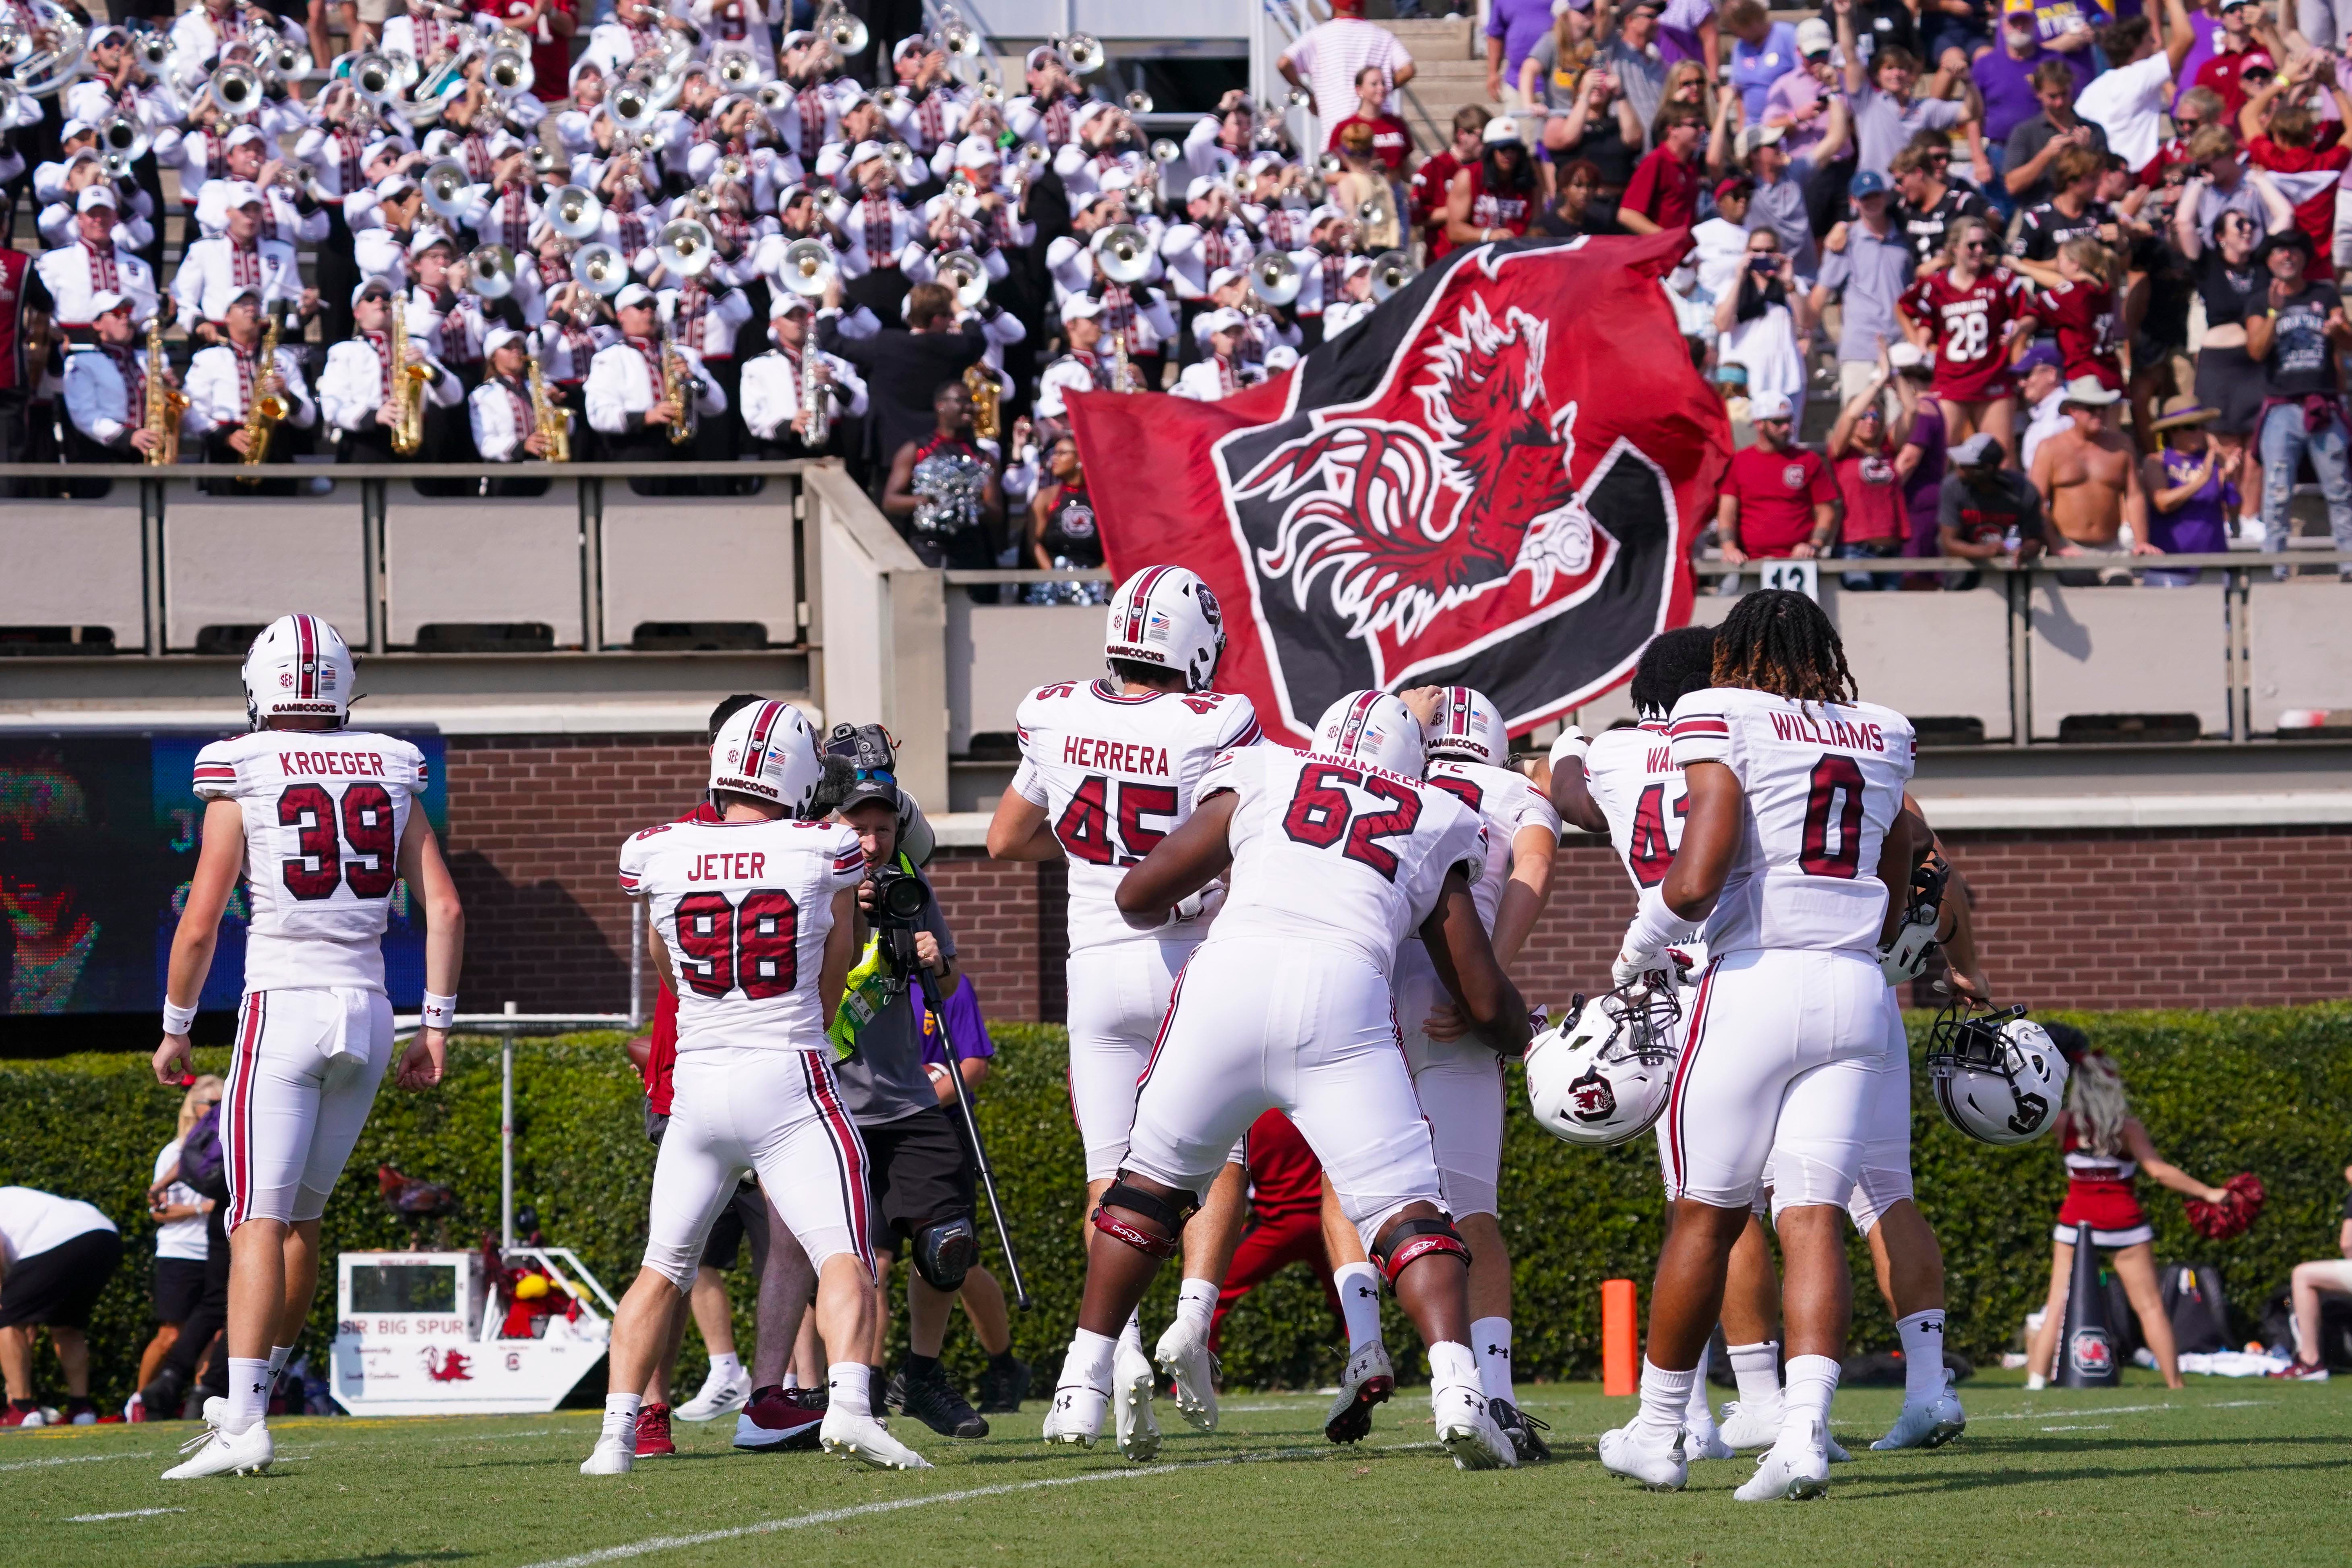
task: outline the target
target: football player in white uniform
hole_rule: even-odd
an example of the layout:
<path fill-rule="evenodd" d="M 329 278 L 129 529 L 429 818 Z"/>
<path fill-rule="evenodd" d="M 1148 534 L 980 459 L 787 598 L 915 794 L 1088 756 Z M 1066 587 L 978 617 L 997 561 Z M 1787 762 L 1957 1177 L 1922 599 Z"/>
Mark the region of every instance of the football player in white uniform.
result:
<path fill-rule="evenodd" d="M 265 1417 L 269 1392 L 307 1319 L 317 1283 L 319 1221 L 394 1057 L 394 1039 L 381 945 L 395 885 L 404 879 L 428 925 L 422 1029 L 398 1062 L 396 1082 L 421 1090 L 440 1080 L 462 955 L 463 911 L 429 822 L 412 806 L 426 784 L 424 756 L 406 741 L 346 728 L 354 668 L 346 644 L 325 619 L 301 613 L 275 620 L 254 642 L 242 670 L 252 733 L 204 746 L 194 765 L 194 792 L 206 802 L 199 858 L 170 954 L 162 1042 L 152 1058 L 158 1081 L 176 1085 L 190 1069 L 189 1036 L 229 897 L 241 878 L 250 899 L 243 1000 L 219 1125 L 230 1194 L 226 1222 L 232 1255 L 227 1320 L 228 1398 L 206 1401 L 206 1427 L 166 1479 L 264 1469 L 275 1452 Z"/>
<path fill-rule="evenodd" d="M 1657 1489 L 1678 1489 L 1687 1473 L 1683 1432 L 1699 1352 L 1719 1315 L 1728 1254 L 1744 1227 L 1769 1158 L 1787 1276 L 1783 1313 L 1790 1352 L 1783 1429 L 1738 1500 L 1805 1499 L 1827 1490 L 1827 1416 L 1844 1346 L 1849 1284 L 1839 1213 L 1856 1187 L 1895 1003 L 1878 964 L 1878 949 L 1901 914 L 1922 844 L 1901 806 L 1916 749 L 1911 724 L 1893 710 L 1857 700 L 1838 636 L 1819 606 L 1800 594 L 1763 590 L 1742 598 L 1716 633 L 1715 689 L 1682 697 L 1667 726 L 1668 746 L 1685 776 L 1688 806 L 1681 845 L 1659 886 L 1644 890 L 1613 971 L 1622 985 L 1667 969 L 1671 947 L 1703 930 L 1709 951 L 1667 1115 L 1669 1175 L 1679 1190 L 1654 1291 L 1639 1415 L 1600 1445 L 1603 1467 Z"/>
<path fill-rule="evenodd" d="M 877 1310 L 866 1151 L 835 1082 L 824 1034 L 855 960 L 856 896 L 866 867 L 856 831 L 841 824 L 811 819 L 824 769 L 817 735 L 797 708 L 770 700 L 744 708 L 724 722 L 710 748 L 709 795 L 719 821 L 658 824 L 626 841 L 619 854 L 622 891 L 649 900 L 656 968 L 679 1005 L 670 1121 L 656 1160 L 645 1261 L 613 1322 L 610 1389 L 602 1428 L 583 1474 L 622 1474 L 632 1468 L 641 1392 L 666 1347 L 674 1311 L 691 1287 L 708 1233 L 746 1172 L 753 1172 L 817 1274 L 814 1321 L 828 1355 L 828 1403 L 819 1438 L 825 1449 L 880 1468 L 929 1468 L 874 1418 L 864 1354 Z"/>
<path fill-rule="evenodd" d="M 1429 1348 L 1436 1436 L 1465 1469 L 1515 1467 L 1517 1454 L 1492 1417 L 1470 1347 L 1466 1246 L 1444 1214 L 1433 1142 L 1398 1044 L 1389 981 L 1400 942 L 1421 930 L 1443 983 L 1472 1026 L 1501 1051 L 1522 1052 L 1529 1037 L 1524 1003 L 1496 961 L 1470 888 L 1486 863 L 1483 824 L 1458 798 L 1424 784 L 1421 725 L 1394 696 L 1365 690 L 1342 700 L 1319 722 L 1313 752 L 1256 746 L 1223 753 L 1196 785 L 1193 813 L 1120 882 L 1116 903 L 1129 924 L 1149 931 L 1230 867 L 1233 892 L 1180 980 L 1139 1096 L 1128 1154 L 1096 1210 L 1079 1322 L 1045 1429 L 1049 1439 L 1090 1443 L 1108 1404 L 1117 1335 L 1236 1139 L 1266 1108 L 1284 1109 L 1317 1154 L 1345 1210 Z"/>
<path fill-rule="evenodd" d="M 1212 885 L 1187 898 L 1155 929 L 1135 930 L 1120 918 L 1113 897 L 1124 875 L 1191 814 L 1194 789 L 1218 754 L 1263 738 L 1249 698 L 1210 689 L 1225 641 L 1217 599 L 1192 571 L 1156 565 L 1131 576 L 1114 595 L 1108 616 L 1108 679 L 1051 684 L 1030 693 L 1017 710 L 1023 763 L 999 805 L 987 838 L 991 855 L 1003 860 L 1068 860 L 1068 1016 L 1070 1095 L 1086 1152 L 1089 1210 L 1099 1201 L 1127 1153 L 1138 1091 L 1178 975 L 1209 931 L 1221 889 Z M 1217 1422 L 1207 1332 L 1246 1204 L 1239 1168 L 1220 1174 L 1208 1205 L 1186 1227 L 1178 1317 L 1154 1348 L 1175 1384 L 1179 1412 L 1203 1431 Z M 1116 1373 L 1118 1443 L 1129 1458 L 1148 1458 L 1159 1439 L 1150 1403 L 1156 1384 L 1133 1320 L 1122 1329 Z"/>

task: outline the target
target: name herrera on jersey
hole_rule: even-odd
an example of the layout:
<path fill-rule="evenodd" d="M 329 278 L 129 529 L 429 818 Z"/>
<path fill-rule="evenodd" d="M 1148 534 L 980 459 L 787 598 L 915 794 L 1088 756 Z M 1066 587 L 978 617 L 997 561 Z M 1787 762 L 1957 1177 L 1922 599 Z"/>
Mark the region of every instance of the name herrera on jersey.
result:
<path fill-rule="evenodd" d="M 289 751 L 278 752 L 283 776 L 324 774 L 329 776 L 386 777 L 384 760 L 381 753 L 370 752 L 328 751 Z"/>
<path fill-rule="evenodd" d="M 764 875 L 765 853 L 758 851 L 706 852 L 696 858 L 686 879 L 689 882 L 740 881 L 758 879 Z"/>
<path fill-rule="evenodd" d="M 1111 741 L 1096 737 L 1072 735 L 1065 737 L 1064 763 L 1085 768 L 1098 768 L 1131 774 L 1171 775 L 1166 749 L 1135 742 Z"/>
<path fill-rule="evenodd" d="M 1816 743 L 1847 749 L 1885 752 L 1882 729 L 1875 722 L 1848 722 L 1832 716 L 1774 711 L 1769 715 L 1776 736 L 1782 741 L 1810 741 Z"/>

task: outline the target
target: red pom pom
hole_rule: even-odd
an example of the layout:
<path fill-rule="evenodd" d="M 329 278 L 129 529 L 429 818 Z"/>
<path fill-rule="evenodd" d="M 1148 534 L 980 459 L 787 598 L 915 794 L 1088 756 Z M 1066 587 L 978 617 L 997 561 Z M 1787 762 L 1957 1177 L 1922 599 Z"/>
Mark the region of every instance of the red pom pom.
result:
<path fill-rule="evenodd" d="M 2226 1240 L 2243 1234 L 2254 1221 L 2267 1198 L 2265 1189 L 2258 1177 L 2250 1173 L 2239 1173 L 2224 1184 L 2224 1197 L 2220 1203 L 2209 1203 L 2201 1199 L 2188 1199 L 2186 1205 L 2188 1218 L 2193 1229 L 2209 1239 Z"/>

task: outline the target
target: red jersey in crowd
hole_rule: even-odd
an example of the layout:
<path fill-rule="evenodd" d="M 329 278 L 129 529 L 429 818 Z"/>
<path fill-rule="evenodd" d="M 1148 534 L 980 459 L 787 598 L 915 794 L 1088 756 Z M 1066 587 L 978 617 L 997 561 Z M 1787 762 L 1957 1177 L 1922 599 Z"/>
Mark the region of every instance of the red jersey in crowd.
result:
<path fill-rule="evenodd" d="M 2232 53 L 2224 49 L 2207 59 L 2198 71 L 2193 85 L 2211 89 L 2223 100 L 2225 117 L 2221 122 L 2234 128 L 2249 95 L 2241 79 L 2246 68 L 2274 71 L 2275 66 L 2268 52 L 2257 47 Z M 2216 38 L 2217 48 L 2227 35 Z"/>
<path fill-rule="evenodd" d="M 1432 262 L 1445 255 L 1454 247 L 1446 234 L 1446 218 L 1452 178 L 1464 167 L 1449 146 L 1428 158 L 1412 176 L 1409 186 L 1412 207 L 1424 234 Z"/>
<path fill-rule="evenodd" d="M 1756 558 L 1784 558 L 1811 535 L 1814 506 L 1840 500 L 1839 485 L 1822 454 L 1800 447 L 1776 451 L 1759 445 L 1738 450 L 1731 459 L 1723 489 L 1738 502 L 1738 543 L 1744 553 Z"/>
<path fill-rule="evenodd" d="M 1700 178 L 1696 164 L 1675 157 L 1668 149 L 1659 146 L 1645 155 L 1635 170 L 1620 206 L 1639 213 L 1668 230 L 1695 221 Z"/>
<path fill-rule="evenodd" d="M 1922 275 L 1901 298 L 1899 307 L 1906 316 L 1930 328 L 1935 336 L 1937 354 L 1932 389 L 1936 396 L 1964 402 L 1985 402 L 2010 395 L 2014 389 L 2009 365 L 2008 332 L 2011 322 L 2031 315 L 2032 289 L 2029 281 L 2004 267 L 1994 267 L 1979 274 L 1973 284 L 1963 287 L 1954 280 L 1947 268 Z"/>
<path fill-rule="evenodd" d="M 2305 269 L 2306 278 L 2323 281 L 2332 279 L 2333 234 L 2338 182 L 2324 176 L 2341 174 L 2352 162 L 2352 150 L 2338 141 L 2328 146 L 2300 148 L 2283 145 L 2266 137 L 2256 138 L 2246 146 L 2250 163 L 2273 174 L 2320 177 L 2281 182 L 2282 191 L 2293 201 L 2296 226 L 2312 238 L 2315 255 Z M 2340 137 L 2343 128 L 2338 122 L 2336 133 Z"/>
<path fill-rule="evenodd" d="M 1411 133 L 1405 122 L 1393 114 L 1383 113 L 1378 116 L 1352 115 L 1333 126 L 1327 146 L 1328 150 L 1339 150 L 1344 132 L 1350 126 L 1360 124 L 1371 129 L 1373 155 L 1391 174 L 1402 168 L 1412 147 Z"/>
<path fill-rule="evenodd" d="M 672 1080 L 677 1045 L 677 999 L 667 988 L 657 986 L 649 1051 L 643 1072 L 650 1109 L 655 1114 L 667 1117 L 671 1111 Z M 677 821 L 690 823 L 718 823 L 722 818 L 708 798 Z"/>
<path fill-rule="evenodd" d="M 2097 283 L 2077 280 L 2041 293 L 2033 303 L 2033 314 L 2053 331 L 2067 380 L 2091 375 L 2106 390 L 2120 391 L 2125 386 L 2120 369 L 2120 342 L 2115 291 Z"/>
<path fill-rule="evenodd" d="M 1840 531 L 1841 542 L 1856 544 L 1897 540 L 1908 536 L 1907 511 L 1891 457 L 1883 452 L 1855 451 L 1835 462 L 1838 487 L 1845 510 Z"/>

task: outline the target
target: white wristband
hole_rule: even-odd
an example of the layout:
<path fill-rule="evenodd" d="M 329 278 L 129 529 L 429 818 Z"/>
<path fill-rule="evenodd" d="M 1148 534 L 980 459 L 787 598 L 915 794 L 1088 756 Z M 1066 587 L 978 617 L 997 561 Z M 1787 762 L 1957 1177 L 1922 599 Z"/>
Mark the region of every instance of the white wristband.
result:
<path fill-rule="evenodd" d="M 423 994 L 421 1012 L 421 1026 L 425 1028 L 446 1030 L 454 1026 L 457 1011 L 457 1000 L 455 995 L 436 995 L 428 992 Z"/>
<path fill-rule="evenodd" d="M 169 1036 L 184 1036 L 188 1034 L 199 1010 L 195 1006 L 183 1007 L 172 1004 L 167 998 L 163 1008 L 163 1033 Z"/>
<path fill-rule="evenodd" d="M 1566 727 L 1551 745 L 1549 752 L 1549 764 L 1557 770 L 1565 758 L 1573 757 L 1580 763 L 1588 763 L 1590 741 L 1577 726 L 1572 724 Z"/>

